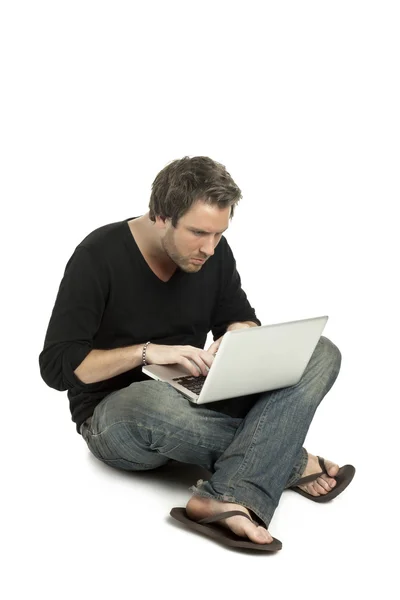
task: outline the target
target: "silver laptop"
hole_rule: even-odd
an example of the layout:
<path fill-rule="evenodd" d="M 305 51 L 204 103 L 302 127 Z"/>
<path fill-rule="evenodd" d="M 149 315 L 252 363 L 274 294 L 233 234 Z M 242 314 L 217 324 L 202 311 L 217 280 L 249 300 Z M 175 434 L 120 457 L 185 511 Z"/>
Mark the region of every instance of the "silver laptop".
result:
<path fill-rule="evenodd" d="M 202 404 L 240 396 L 282 388 L 297 384 L 302 376 L 317 344 L 328 319 L 327 316 L 313 318 L 231 331 L 225 334 L 207 376 L 200 375 L 195 377 L 182 365 L 151 365 L 142 367 L 142 372 L 156 380 L 167 382 L 185 395 L 193 403 Z"/>

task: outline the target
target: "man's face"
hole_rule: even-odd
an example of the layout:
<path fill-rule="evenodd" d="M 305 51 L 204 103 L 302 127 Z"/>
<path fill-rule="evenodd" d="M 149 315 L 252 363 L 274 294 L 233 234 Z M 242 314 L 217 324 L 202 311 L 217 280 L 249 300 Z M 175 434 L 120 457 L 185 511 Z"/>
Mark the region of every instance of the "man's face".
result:
<path fill-rule="evenodd" d="M 210 258 L 214 253 L 215 248 L 219 242 L 223 233 L 228 227 L 231 207 L 221 209 L 216 206 L 211 206 L 201 201 L 197 201 L 187 213 L 178 221 L 177 228 L 173 228 L 171 223 L 168 219 L 165 234 L 161 241 L 164 251 L 179 268 L 188 273 L 194 273 L 199 271 L 206 260 Z M 203 262 L 195 262 L 200 258 Z"/>

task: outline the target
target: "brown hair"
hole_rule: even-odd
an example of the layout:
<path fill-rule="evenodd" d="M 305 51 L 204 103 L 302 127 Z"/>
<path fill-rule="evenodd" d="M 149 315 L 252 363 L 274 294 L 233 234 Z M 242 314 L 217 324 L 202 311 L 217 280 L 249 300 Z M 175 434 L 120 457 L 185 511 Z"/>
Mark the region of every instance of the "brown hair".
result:
<path fill-rule="evenodd" d="M 149 219 L 155 222 L 157 216 L 171 219 L 172 224 L 175 228 L 179 220 L 191 207 L 199 199 L 211 205 L 218 205 L 221 209 L 231 205 L 230 219 L 234 214 L 234 208 L 242 197 L 241 191 L 226 170 L 225 166 L 207 157 L 200 156 L 191 158 L 186 156 L 181 159 L 172 161 L 160 171 L 153 182 L 149 206 Z"/>

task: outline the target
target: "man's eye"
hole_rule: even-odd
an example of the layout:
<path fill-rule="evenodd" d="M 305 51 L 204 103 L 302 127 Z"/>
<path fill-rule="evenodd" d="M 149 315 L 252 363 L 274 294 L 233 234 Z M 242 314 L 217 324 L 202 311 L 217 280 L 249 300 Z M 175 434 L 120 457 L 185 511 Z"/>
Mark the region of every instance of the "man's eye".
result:
<path fill-rule="evenodd" d="M 195 231 L 194 234 L 197 235 L 202 235 L 202 232 Z"/>

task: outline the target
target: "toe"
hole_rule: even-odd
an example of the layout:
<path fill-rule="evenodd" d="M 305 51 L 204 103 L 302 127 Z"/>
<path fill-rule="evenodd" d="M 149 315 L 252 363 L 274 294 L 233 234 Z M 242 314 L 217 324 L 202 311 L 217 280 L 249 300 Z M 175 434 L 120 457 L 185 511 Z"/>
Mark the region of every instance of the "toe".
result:
<path fill-rule="evenodd" d="M 256 525 L 253 521 L 253 523 L 246 519 L 240 519 L 243 530 L 240 535 L 245 535 L 251 540 L 255 542 L 262 543 L 270 543 L 274 540 L 267 529 L 261 526 Z"/>
<path fill-rule="evenodd" d="M 335 486 L 337 483 L 336 479 L 330 478 L 329 478 L 325 475 L 323 475 L 317 479 L 317 482 L 328 492 L 332 490 Z"/>
<path fill-rule="evenodd" d="M 319 477 L 316 481 L 317 485 L 325 492 L 329 492 L 331 490 L 331 486 L 327 480 L 322 477 Z"/>
<path fill-rule="evenodd" d="M 316 490 L 315 486 L 315 482 L 312 482 L 312 483 L 302 486 L 297 486 L 301 489 L 307 493 L 313 496 L 318 496 L 321 494 Z"/>
<path fill-rule="evenodd" d="M 335 477 L 337 474 L 339 470 L 339 466 L 335 463 L 331 462 L 333 461 L 326 460 L 325 463 L 329 477 Z"/>
<path fill-rule="evenodd" d="M 271 543 L 273 539 L 271 535 L 266 528 L 259 526 L 252 522 L 239 516 L 228 517 L 224 522 L 234 533 L 241 536 L 248 537 L 251 541 L 262 544 L 267 543 Z"/>
<path fill-rule="evenodd" d="M 318 485 L 316 482 L 313 482 L 310 487 L 312 491 L 312 495 L 316 496 L 320 496 L 321 494 L 321 493 L 318 489 L 319 486 Z"/>
<path fill-rule="evenodd" d="M 331 488 L 328 486 L 325 487 L 326 482 L 320 478 L 315 482 L 314 483 L 314 489 L 320 494 L 318 495 L 323 495 L 329 492 Z"/>
<path fill-rule="evenodd" d="M 272 536 L 269 533 L 265 528 L 261 527 L 257 527 L 256 531 L 255 532 L 255 537 L 256 535 L 258 541 L 262 543 L 271 543 L 273 540 Z"/>

